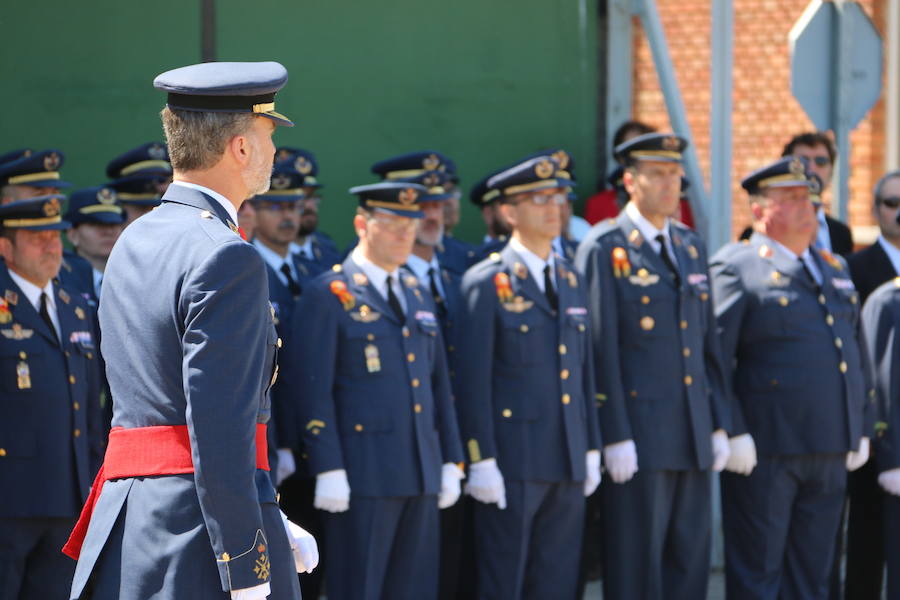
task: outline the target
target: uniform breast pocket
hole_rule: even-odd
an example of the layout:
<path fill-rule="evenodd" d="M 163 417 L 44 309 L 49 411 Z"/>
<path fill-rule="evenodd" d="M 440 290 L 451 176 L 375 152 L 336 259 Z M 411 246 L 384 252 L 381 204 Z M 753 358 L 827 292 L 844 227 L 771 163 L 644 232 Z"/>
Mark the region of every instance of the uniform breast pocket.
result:
<path fill-rule="evenodd" d="M 500 334 L 495 341 L 494 351 L 500 362 L 506 365 L 531 365 L 540 363 L 541 353 L 535 351 L 535 345 L 543 342 L 544 325 L 536 312 L 502 314 L 500 320 Z"/>
<path fill-rule="evenodd" d="M 435 347 L 439 330 L 439 324 L 435 321 L 417 320 L 417 327 L 421 335 L 429 361 L 429 362 L 433 362 L 435 358 Z"/>
<path fill-rule="evenodd" d="M 380 375 L 385 369 L 390 368 L 389 364 L 391 351 L 396 342 L 391 343 L 388 339 L 386 328 L 377 322 L 366 324 L 355 322 L 344 330 L 341 347 L 339 367 L 346 376 L 353 378 L 375 377 Z"/>
<path fill-rule="evenodd" d="M 41 374 L 32 372 L 33 365 L 41 365 L 42 351 L 29 344 L 4 346 L 0 351 L 0 389 L 6 392 L 27 393 L 31 392 L 33 385 L 37 383 L 33 378 Z"/>
<path fill-rule="evenodd" d="M 590 342 L 588 329 L 589 325 L 588 320 L 586 315 L 581 315 L 569 314 L 566 319 L 566 323 L 571 335 L 569 339 L 574 341 L 572 345 L 573 358 L 576 363 L 580 363 L 585 352 L 585 346 Z"/>
<path fill-rule="evenodd" d="M 764 290 L 759 299 L 759 312 L 757 316 L 757 328 L 770 334 L 782 332 L 788 330 L 792 312 L 796 312 L 796 307 L 799 297 L 797 292 L 789 289 Z"/>
<path fill-rule="evenodd" d="M 674 294 L 667 293 L 659 284 L 652 289 L 636 290 L 631 290 L 623 297 L 623 305 L 627 331 L 638 333 L 640 339 L 660 337 L 663 333 L 662 326 L 667 320 L 671 320 L 676 300 Z"/>

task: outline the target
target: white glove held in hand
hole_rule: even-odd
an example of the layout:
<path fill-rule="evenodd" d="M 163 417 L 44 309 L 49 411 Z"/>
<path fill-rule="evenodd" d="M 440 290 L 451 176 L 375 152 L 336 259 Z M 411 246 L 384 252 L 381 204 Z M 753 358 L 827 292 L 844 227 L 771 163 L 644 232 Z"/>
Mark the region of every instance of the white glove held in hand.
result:
<path fill-rule="evenodd" d="M 502 475 L 497 466 L 495 459 L 491 458 L 471 464 L 469 471 L 469 480 L 466 486 L 466 493 L 481 502 L 487 504 L 496 503 L 501 510 L 506 508 L 505 483 Z"/>
<path fill-rule="evenodd" d="M 298 525 L 289 520 L 282 510 L 281 515 L 293 556 L 297 573 L 311 573 L 317 565 L 319 561 L 319 555 L 317 545 L 315 538 L 304 529 Z"/>
<path fill-rule="evenodd" d="M 276 486 L 281 484 L 284 480 L 296 471 L 296 466 L 293 454 L 290 449 L 278 449 L 277 451 L 278 461 L 276 475 Z"/>
<path fill-rule="evenodd" d="M 270 584 L 268 582 L 248 588 L 244 588 L 236 590 L 230 590 L 231 600 L 263 600 L 269 596 L 271 592 Z"/>
<path fill-rule="evenodd" d="M 585 497 L 592 495 L 599 485 L 601 481 L 600 463 L 601 459 L 599 450 L 588 450 L 586 453 L 586 475 L 584 483 L 584 493 Z"/>
<path fill-rule="evenodd" d="M 900 468 L 896 468 L 880 473 L 878 477 L 878 482 L 885 491 L 891 495 L 900 496 Z"/>
<path fill-rule="evenodd" d="M 453 463 L 445 463 L 442 467 L 441 489 L 438 499 L 438 506 L 440 510 L 454 505 L 458 500 L 461 493 L 461 486 L 460 482 L 465 476 L 459 467 Z"/>
<path fill-rule="evenodd" d="M 846 466 L 848 471 L 854 471 L 860 468 L 868 461 L 870 446 L 870 442 L 868 437 L 861 437 L 858 450 L 848 452 L 846 460 Z"/>
<path fill-rule="evenodd" d="M 636 447 L 634 441 L 629 439 L 624 441 L 605 446 L 603 452 L 605 466 L 611 477 L 614 483 L 624 483 L 630 480 L 638 470 Z"/>
<path fill-rule="evenodd" d="M 734 473 L 747 476 L 750 475 L 757 464 L 757 454 L 754 440 L 751 435 L 748 433 L 729 438 L 730 454 L 724 469 Z"/>
<path fill-rule="evenodd" d="M 350 489 L 345 469 L 338 469 L 318 474 L 315 488 L 314 507 L 323 510 L 334 513 L 344 512 L 349 509 Z"/>
<path fill-rule="evenodd" d="M 725 468 L 730 456 L 729 440 L 727 434 L 724 430 L 720 429 L 713 432 L 711 436 L 711 443 L 713 458 L 712 470 L 715 472 L 720 472 Z"/>

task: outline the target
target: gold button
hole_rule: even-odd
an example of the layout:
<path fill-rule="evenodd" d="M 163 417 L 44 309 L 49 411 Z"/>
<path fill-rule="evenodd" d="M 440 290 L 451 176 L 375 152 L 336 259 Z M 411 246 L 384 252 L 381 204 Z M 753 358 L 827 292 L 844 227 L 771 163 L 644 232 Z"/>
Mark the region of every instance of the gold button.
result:
<path fill-rule="evenodd" d="M 230 556 L 227 552 L 223 552 L 221 556 L 221 560 L 224 561 L 230 561 Z"/>
<path fill-rule="evenodd" d="M 688 357 L 691 355 L 691 351 L 690 348 L 686 347 L 684 348 L 683 349 L 683 355 L 684 357 Z"/>
<path fill-rule="evenodd" d="M 418 378 L 414 378 L 411 383 L 414 388 L 418 388 L 420 386 L 420 382 Z"/>
<path fill-rule="evenodd" d="M 501 413 L 503 417 L 508 418 L 510 418 L 512 415 L 512 411 L 509 409 L 503 409 L 502 413 Z"/>
<path fill-rule="evenodd" d="M 530 330 L 529 329 L 528 325 L 524 324 L 522 324 L 519 329 L 522 333 L 526 333 Z"/>
<path fill-rule="evenodd" d="M 73 432 L 74 437 L 78 438 L 81 434 L 81 430 L 76 428 Z"/>
<path fill-rule="evenodd" d="M 407 356 L 407 360 L 411 363 L 415 361 L 415 354 L 413 353 L 409 353 Z"/>
<path fill-rule="evenodd" d="M 684 378 L 684 383 L 687 387 L 688 386 L 692 385 L 693 380 L 692 377 L 693 376 L 687 375 Z"/>
<path fill-rule="evenodd" d="M 788 297 L 782 296 L 779 299 L 779 304 L 782 306 L 787 306 L 789 303 Z"/>
<path fill-rule="evenodd" d="M 818 302 L 823 305 L 826 303 L 826 299 L 823 293 L 818 296 Z"/>
<path fill-rule="evenodd" d="M 404 326 L 402 330 L 402 333 L 404 337 L 408 338 L 410 335 L 409 329 L 405 326 Z"/>
<path fill-rule="evenodd" d="M 568 369 L 563 369 L 560 374 L 561 379 L 566 380 L 569 378 L 570 373 Z"/>
<path fill-rule="evenodd" d="M 78 402 L 74 402 L 73 405 L 73 409 L 77 411 L 78 410 L 80 409 L 80 405 Z"/>
<path fill-rule="evenodd" d="M 2 457 L 6 456 L 6 451 L 4 448 L 0 448 L 0 457 Z"/>
<path fill-rule="evenodd" d="M 320 432 L 319 428 L 314 428 L 311 431 L 313 435 L 318 435 Z"/>
<path fill-rule="evenodd" d="M 703 292 L 700 297 L 702 301 L 707 301 L 709 297 L 709 294 L 705 292 Z"/>
<path fill-rule="evenodd" d="M 687 320 L 683 320 L 680 322 L 680 326 L 682 330 L 687 329 L 688 325 L 688 324 Z"/>
<path fill-rule="evenodd" d="M 640 319 L 640 326 L 643 330 L 648 331 L 652 330 L 655 325 L 655 320 L 649 316 L 645 316 Z"/>
<path fill-rule="evenodd" d="M 839 365 L 839 369 L 842 373 L 846 373 L 848 368 L 848 366 L 846 362 L 845 361 L 841 361 Z"/>
<path fill-rule="evenodd" d="M 87 359 L 92 359 L 93 357 L 92 353 L 88 352 L 86 354 Z"/>
<path fill-rule="evenodd" d="M 636 390 L 631 390 L 630 392 L 630 396 L 633 398 L 635 398 L 639 395 L 638 394 Z"/>
<path fill-rule="evenodd" d="M 584 332 L 586 328 L 584 324 L 579 324 L 578 327 L 579 332 Z"/>
<path fill-rule="evenodd" d="M 23 351 L 18 353 L 20 354 L 19 355 L 20 359 L 25 359 L 27 358 L 27 354 Z"/>
<path fill-rule="evenodd" d="M 567 405 L 571 402 L 571 398 L 569 394 L 563 394 L 562 397 L 562 404 Z"/>
<path fill-rule="evenodd" d="M 357 432 L 362 432 L 364 428 L 361 424 L 356 424 L 354 428 Z"/>
<path fill-rule="evenodd" d="M 829 326 L 833 326 L 834 322 L 834 319 L 832 315 L 830 314 L 829 313 L 826 317 L 826 322 Z"/>
<path fill-rule="evenodd" d="M 69 351 L 65 351 L 64 354 L 66 357 L 70 357 L 70 353 Z"/>
<path fill-rule="evenodd" d="M 417 413 L 421 413 L 423 409 L 422 410 L 422 405 L 418 403 L 417 402 L 414 406 L 414 411 Z"/>
<path fill-rule="evenodd" d="M 70 384 L 74 384 L 76 383 L 76 379 L 74 375 L 70 375 L 69 378 L 69 380 Z"/>
<path fill-rule="evenodd" d="M 565 355 L 567 352 L 567 348 L 565 344 L 560 344 L 558 350 L 560 355 Z"/>
<path fill-rule="evenodd" d="M 858 301 L 858 297 L 855 293 L 854 295 L 852 295 L 850 300 L 852 304 L 856 304 Z"/>
<path fill-rule="evenodd" d="M 836 337 L 834 341 L 836 347 L 840 349 L 841 348 L 842 348 L 843 343 L 841 338 L 840 337 Z"/>
<path fill-rule="evenodd" d="M 283 342 L 281 338 L 277 338 L 276 345 L 278 349 L 282 348 L 283 344 Z"/>
<path fill-rule="evenodd" d="M 650 299 L 649 296 L 645 296 L 642 296 L 641 300 L 642 304 L 646 304 L 645 305 L 650 303 Z"/>

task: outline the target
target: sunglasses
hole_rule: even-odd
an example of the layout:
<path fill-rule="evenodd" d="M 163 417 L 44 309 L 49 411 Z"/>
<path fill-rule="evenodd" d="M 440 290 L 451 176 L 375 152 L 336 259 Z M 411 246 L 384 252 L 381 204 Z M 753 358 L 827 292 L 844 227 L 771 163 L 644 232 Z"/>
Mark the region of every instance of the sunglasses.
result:
<path fill-rule="evenodd" d="M 823 156 L 816 156 L 814 157 L 807 157 L 807 160 L 813 162 L 816 166 L 820 167 L 824 167 L 830 165 L 831 161 L 829 157 Z"/>
<path fill-rule="evenodd" d="M 900 197 L 889 197 L 885 198 L 879 199 L 879 203 L 891 209 L 897 209 L 900 205 Z"/>

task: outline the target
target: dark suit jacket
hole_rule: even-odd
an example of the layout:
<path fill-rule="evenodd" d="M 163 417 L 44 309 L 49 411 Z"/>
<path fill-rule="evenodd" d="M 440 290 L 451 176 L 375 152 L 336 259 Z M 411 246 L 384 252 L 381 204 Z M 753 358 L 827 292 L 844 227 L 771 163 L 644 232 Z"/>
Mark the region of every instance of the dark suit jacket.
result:
<path fill-rule="evenodd" d="M 898 275 L 885 251 L 878 242 L 849 256 L 847 260 L 852 279 L 861 296 L 861 301 L 864 303 L 870 294 L 883 283 Z"/>

